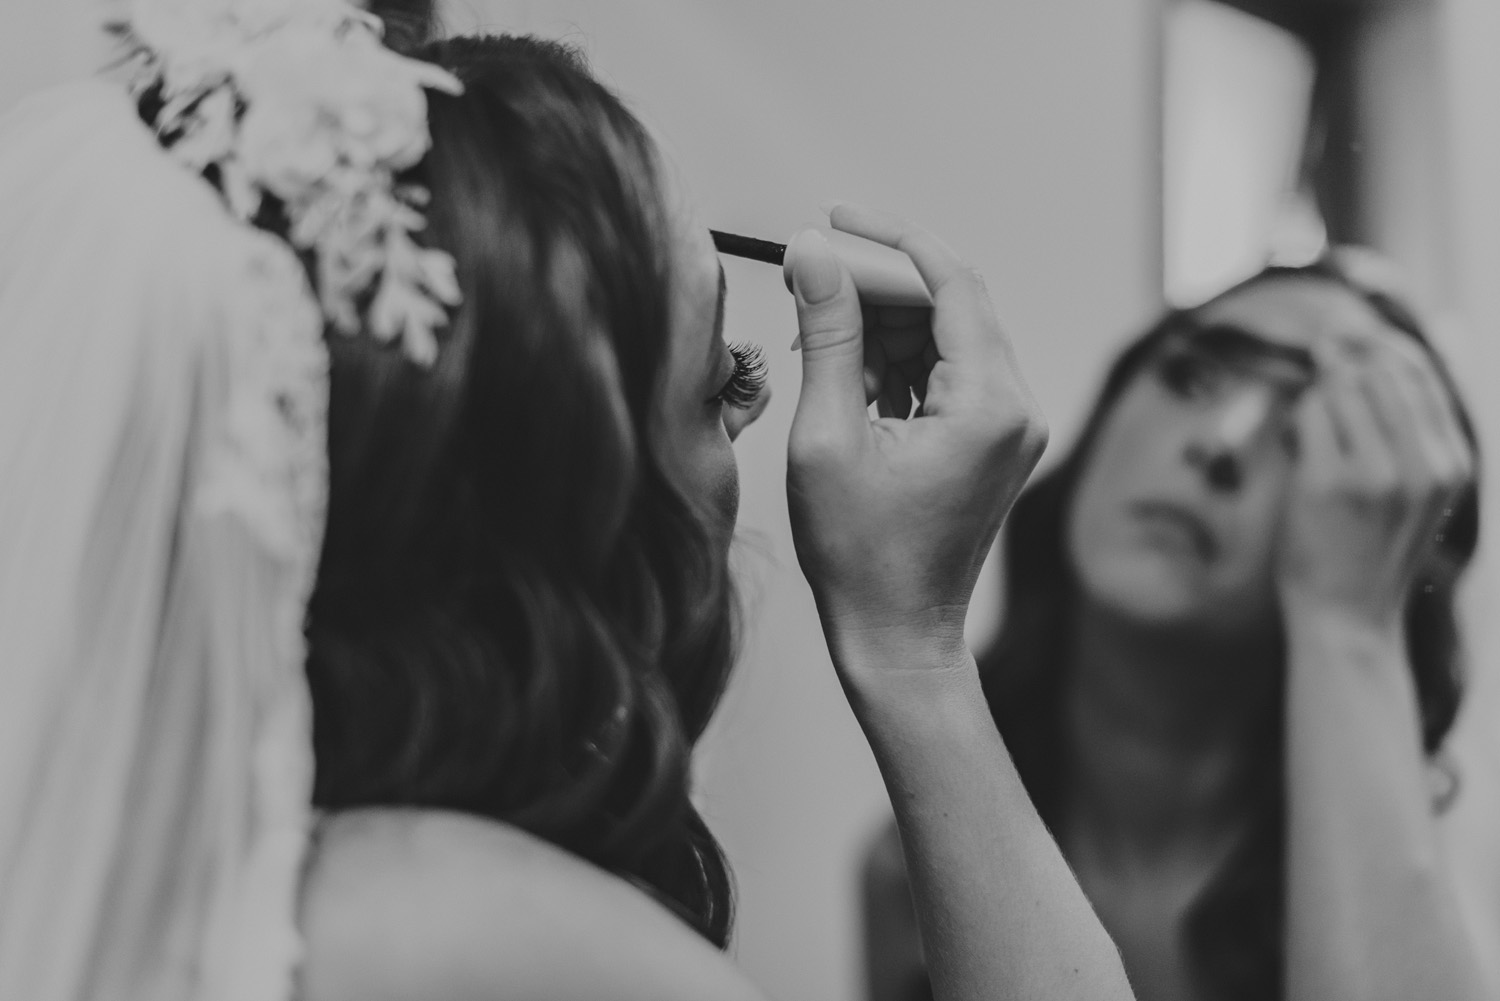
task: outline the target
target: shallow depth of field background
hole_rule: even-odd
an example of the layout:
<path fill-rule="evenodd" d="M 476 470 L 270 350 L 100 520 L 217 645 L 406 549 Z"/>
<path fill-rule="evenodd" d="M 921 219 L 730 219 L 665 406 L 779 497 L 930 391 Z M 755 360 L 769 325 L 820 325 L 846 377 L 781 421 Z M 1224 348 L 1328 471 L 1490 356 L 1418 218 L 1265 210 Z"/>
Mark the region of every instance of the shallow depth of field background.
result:
<path fill-rule="evenodd" d="M 846 0 L 446 0 L 447 28 L 530 31 L 571 40 L 660 135 L 714 227 L 781 241 L 834 200 L 860 200 L 899 211 L 940 232 L 984 273 L 1054 430 L 1050 457 L 1066 448 L 1110 353 L 1173 296 L 1190 299 L 1238 276 L 1297 220 L 1265 178 L 1231 176 L 1243 163 L 1230 137 L 1198 136 L 1192 152 L 1176 147 L 1196 111 L 1182 103 L 1193 52 L 1168 52 L 1184 3 L 1209 8 L 1208 0 L 1069 0 L 877 4 Z M 738 874 L 740 915 L 734 951 L 771 996 L 789 1001 L 852 1001 L 860 995 L 857 883 L 859 855 L 888 810 L 872 759 L 838 690 L 791 546 L 783 492 L 784 444 L 797 389 L 793 307 L 774 268 L 730 259 L 727 336 L 767 344 L 776 395 L 765 418 L 739 444 L 744 485 L 740 553 L 749 623 L 739 672 L 702 750 L 698 795 Z M 1368 232 L 1403 263 L 1444 318 L 1444 336 L 1496 455 L 1500 432 L 1500 113 L 1500 5 L 1491 0 L 1363 3 L 1372 9 L 1365 87 Z M 1486 549 L 1467 591 L 1476 680 L 1458 744 L 1470 761 L 1460 812 L 1500 799 L 1500 617 L 1486 611 L 1500 607 L 1500 491 L 1491 481 Z M 104 59 L 94 0 L 8 0 L 0 47 L 0 111 L 39 86 L 87 73 Z M 983 586 L 971 629 L 976 640 L 992 630 L 999 595 L 991 578 Z M 1296 58 L 1288 55 L 1277 81 L 1296 79 Z M 1288 139 L 1272 122 L 1261 145 Z"/>

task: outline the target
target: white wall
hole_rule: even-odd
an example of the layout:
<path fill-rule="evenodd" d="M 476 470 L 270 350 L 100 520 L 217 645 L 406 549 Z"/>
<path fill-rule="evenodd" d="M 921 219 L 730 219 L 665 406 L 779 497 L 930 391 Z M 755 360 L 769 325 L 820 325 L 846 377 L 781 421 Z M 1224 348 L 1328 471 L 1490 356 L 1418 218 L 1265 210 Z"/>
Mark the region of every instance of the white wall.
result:
<path fill-rule="evenodd" d="M 1316 65 L 1311 49 L 1294 34 L 1267 21 L 1214 0 L 1174 0 L 1165 16 L 1163 62 L 1163 197 L 1164 287 L 1166 299 L 1176 306 L 1194 306 L 1260 270 L 1275 252 L 1284 252 L 1289 211 L 1295 203 Z M 1324 240 L 1318 226 L 1309 258 L 1320 250 Z"/>

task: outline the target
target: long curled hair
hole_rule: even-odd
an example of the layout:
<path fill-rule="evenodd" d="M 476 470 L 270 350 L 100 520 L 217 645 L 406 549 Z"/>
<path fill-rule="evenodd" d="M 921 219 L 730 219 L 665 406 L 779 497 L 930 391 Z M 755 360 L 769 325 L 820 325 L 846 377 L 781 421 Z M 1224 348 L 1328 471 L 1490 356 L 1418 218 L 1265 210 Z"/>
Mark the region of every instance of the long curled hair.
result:
<path fill-rule="evenodd" d="M 328 334 L 332 360 L 329 426 L 330 491 L 326 538 L 308 626 L 316 760 L 315 804 L 328 810 L 392 804 L 464 811 L 517 826 L 639 884 L 714 943 L 727 942 L 732 893 L 724 855 L 689 799 L 689 755 L 725 685 L 733 654 L 733 602 L 725 555 L 699 509 L 670 483 L 647 431 L 669 352 L 671 248 L 655 147 L 640 124 L 566 47 L 525 37 L 449 39 L 417 52 L 460 77 L 463 95 L 429 94 L 432 149 L 410 179 L 431 191 L 426 240 L 454 256 L 463 295 L 430 370 L 367 338 Z"/>
<path fill-rule="evenodd" d="M 1083 467 L 1118 398 L 1158 354 L 1161 343 L 1191 319 L 1191 312 L 1171 312 L 1124 351 L 1107 373 L 1098 398 L 1072 451 L 1052 471 L 1033 482 L 1016 502 L 1005 526 L 1005 575 L 1012 582 L 1000 634 L 978 659 L 991 710 L 1038 812 L 1055 831 L 1060 823 L 1066 784 L 1063 708 L 1066 687 L 1067 643 L 1080 590 L 1064 544 L 1073 497 Z M 1197 974 L 1216 997 L 1263 1001 L 1283 996 L 1285 833 L 1285 776 L 1283 701 L 1279 694 L 1251 730 L 1256 771 L 1248 786 L 1253 816 L 1248 830 L 1190 909 L 1186 921 L 1187 945 Z M 1459 633 L 1455 618 L 1455 588 L 1478 543 L 1479 509 L 1477 478 L 1455 502 L 1430 571 L 1415 583 L 1404 606 L 1408 653 L 1420 709 L 1423 744 L 1429 755 L 1436 755 L 1457 714 L 1462 692 Z M 1477 456 L 1475 430 L 1451 378 L 1430 345 L 1413 311 L 1390 293 L 1359 287 L 1329 259 L 1306 267 L 1271 267 L 1237 287 L 1288 279 L 1335 282 L 1359 295 L 1388 323 L 1417 342 L 1430 355 L 1455 404 L 1462 431 Z"/>

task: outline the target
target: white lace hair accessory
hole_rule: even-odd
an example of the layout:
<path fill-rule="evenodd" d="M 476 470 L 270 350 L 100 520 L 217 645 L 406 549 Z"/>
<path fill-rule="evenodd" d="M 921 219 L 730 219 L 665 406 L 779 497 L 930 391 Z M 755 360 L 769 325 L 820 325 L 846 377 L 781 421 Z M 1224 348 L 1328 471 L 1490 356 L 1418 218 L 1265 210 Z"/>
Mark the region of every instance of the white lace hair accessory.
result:
<path fill-rule="evenodd" d="M 418 186 L 397 184 L 397 175 L 417 164 L 430 145 L 424 87 L 457 94 L 459 82 L 437 66 L 399 56 L 381 45 L 381 21 L 345 0 L 130 0 L 129 17 L 114 27 L 131 49 L 131 92 L 150 101 L 157 136 L 181 164 L 214 180 L 231 214 L 245 222 L 280 213 L 286 236 L 299 251 L 312 252 L 316 287 L 325 317 L 344 334 L 366 331 L 382 341 L 399 340 L 405 353 L 417 363 L 430 364 L 438 354 L 435 332 L 460 299 L 451 256 L 419 246 L 411 235 L 422 227 L 427 193 Z"/>

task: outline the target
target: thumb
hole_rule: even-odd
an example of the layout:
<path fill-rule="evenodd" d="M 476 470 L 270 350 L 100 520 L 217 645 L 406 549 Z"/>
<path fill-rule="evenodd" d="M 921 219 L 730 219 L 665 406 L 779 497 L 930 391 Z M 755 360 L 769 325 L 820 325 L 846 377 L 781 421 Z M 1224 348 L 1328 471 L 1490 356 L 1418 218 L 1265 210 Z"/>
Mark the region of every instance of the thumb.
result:
<path fill-rule="evenodd" d="M 802 384 L 795 421 L 811 421 L 815 427 L 840 435 L 856 433 L 868 424 L 863 374 L 864 362 L 863 320 L 858 295 L 851 276 L 821 233 L 808 229 L 797 234 L 787 249 L 797 310 L 802 360 Z"/>

